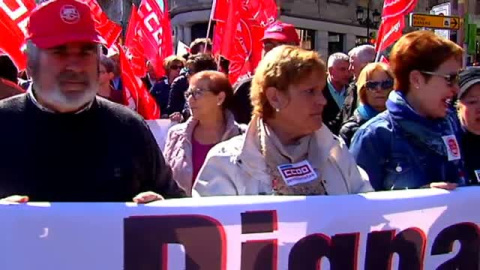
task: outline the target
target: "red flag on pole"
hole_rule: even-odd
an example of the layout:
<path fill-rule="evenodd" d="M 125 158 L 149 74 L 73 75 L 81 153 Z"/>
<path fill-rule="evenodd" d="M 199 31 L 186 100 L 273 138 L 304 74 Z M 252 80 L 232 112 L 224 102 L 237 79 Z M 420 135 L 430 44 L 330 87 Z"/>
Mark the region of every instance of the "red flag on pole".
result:
<path fill-rule="evenodd" d="M 141 21 L 139 17 L 137 8 L 133 4 L 126 34 L 125 42 L 126 52 L 127 56 L 130 61 L 134 74 L 139 77 L 143 77 L 146 73 L 146 69 L 144 51 L 142 43 L 142 36 L 141 29 L 140 25 Z"/>
<path fill-rule="evenodd" d="M 153 0 L 143 0 L 139 8 L 138 13 L 143 23 L 141 23 L 142 33 L 142 42 L 144 49 L 145 56 L 153 65 L 158 76 L 164 75 L 163 64 L 163 60 L 167 57 L 173 54 L 172 30 L 171 29 L 170 19 L 168 13 L 168 4 L 167 0 L 159 0 L 160 2 Z"/>
<path fill-rule="evenodd" d="M 263 36 L 265 28 L 276 20 L 278 11 L 275 0 L 254 0 L 246 2 L 241 0 L 218 0 L 214 12 L 213 19 L 217 20 L 214 33 L 214 54 L 220 54 L 230 61 L 229 76 L 231 83 L 235 83 L 240 77 L 253 73 L 261 58 L 262 46 L 261 39 Z"/>
<path fill-rule="evenodd" d="M 384 51 L 387 47 L 391 45 L 402 36 L 402 32 L 405 26 L 405 16 L 409 13 L 413 11 L 417 3 L 417 0 L 385 0 L 382 13 L 382 18 L 380 27 L 378 32 L 376 45 L 375 45 L 377 53 L 377 60 L 380 52 Z"/>
<path fill-rule="evenodd" d="M 95 21 L 95 27 L 101 36 L 105 39 L 107 47 L 112 46 L 119 36 L 122 30 L 121 26 L 110 20 L 106 14 L 105 14 L 96 0 L 81 0 L 89 6 L 93 17 Z"/>
<path fill-rule="evenodd" d="M 0 42 L 0 49 L 10 57 L 20 71 L 26 69 L 26 56 L 22 53 L 21 48 L 24 43 L 24 41 L 26 34 L 26 27 L 30 13 L 34 9 L 36 5 L 34 0 L 4 0 L 0 2 L 0 31 L 1 35 Z"/>
<path fill-rule="evenodd" d="M 121 47 L 119 47 L 120 55 L 120 64 L 122 72 L 121 76 L 124 87 L 124 98 L 127 102 L 129 107 L 135 110 L 147 120 L 151 120 L 160 118 L 160 110 L 155 100 L 150 95 L 139 78 L 135 76 L 133 70 L 130 65 L 130 63 Z"/>

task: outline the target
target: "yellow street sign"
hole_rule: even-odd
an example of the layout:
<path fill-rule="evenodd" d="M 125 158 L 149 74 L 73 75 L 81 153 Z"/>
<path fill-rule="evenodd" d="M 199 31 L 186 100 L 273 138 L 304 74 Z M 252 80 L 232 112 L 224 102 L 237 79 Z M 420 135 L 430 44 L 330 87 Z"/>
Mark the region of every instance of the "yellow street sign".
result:
<path fill-rule="evenodd" d="M 453 16 L 444 16 L 424 14 L 420 14 L 410 13 L 410 27 L 422 27 L 436 29 L 443 29 L 456 30 L 460 29 L 461 25 L 463 24 L 463 20 L 459 17 Z"/>

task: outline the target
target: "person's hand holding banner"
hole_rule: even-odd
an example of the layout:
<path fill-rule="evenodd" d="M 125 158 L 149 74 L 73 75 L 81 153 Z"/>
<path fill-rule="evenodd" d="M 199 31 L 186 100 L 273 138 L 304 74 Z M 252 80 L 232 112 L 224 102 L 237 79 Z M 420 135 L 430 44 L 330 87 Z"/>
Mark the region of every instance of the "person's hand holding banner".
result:
<path fill-rule="evenodd" d="M 29 201 L 29 197 L 28 196 L 20 195 L 13 195 L 11 196 L 10 196 L 3 198 L 0 199 L 0 204 L 5 203 L 9 204 L 10 203 L 25 203 Z"/>
<path fill-rule="evenodd" d="M 455 183 L 441 182 L 434 182 L 427 185 L 425 185 L 424 188 L 432 188 L 448 190 L 455 190 L 458 186 L 459 185 Z"/>
<path fill-rule="evenodd" d="M 136 203 L 143 204 L 155 201 L 164 200 L 164 198 L 160 195 L 154 192 L 150 191 L 146 192 L 143 192 L 134 197 L 133 200 Z"/>

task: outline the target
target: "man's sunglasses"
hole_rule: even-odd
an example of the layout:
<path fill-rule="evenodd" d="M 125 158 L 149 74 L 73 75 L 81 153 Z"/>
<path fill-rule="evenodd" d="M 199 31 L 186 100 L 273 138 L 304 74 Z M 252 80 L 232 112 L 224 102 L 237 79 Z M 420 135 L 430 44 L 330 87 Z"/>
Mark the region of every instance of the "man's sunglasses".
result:
<path fill-rule="evenodd" d="M 452 74 L 444 74 L 433 72 L 424 71 L 420 71 L 421 73 L 433 76 L 436 76 L 444 78 L 449 86 L 458 85 L 460 79 L 459 72 Z"/>
<path fill-rule="evenodd" d="M 376 90 L 380 87 L 383 90 L 390 90 L 393 88 L 394 82 L 392 79 L 387 79 L 389 80 L 377 81 L 367 81 L 366 84 L 366 88 L 369 90 Z"/>

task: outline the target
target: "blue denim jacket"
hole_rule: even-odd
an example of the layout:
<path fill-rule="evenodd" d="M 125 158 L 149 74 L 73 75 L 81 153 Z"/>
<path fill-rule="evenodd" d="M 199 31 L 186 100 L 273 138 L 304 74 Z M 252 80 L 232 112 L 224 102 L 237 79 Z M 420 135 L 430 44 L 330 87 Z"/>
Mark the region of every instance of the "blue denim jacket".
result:
<path fill-rule="evenodd" d="M 387 110 L 368 121 L 354 135 L 350 149 L 356 160 L 358 165 L 368 173 L 372 185 L 375 190 L 385 190 L 418 188 L 433 182 L 452 182 L 464 184 L 462 160 L 448 161 L 447 153 L 441 155 L 443 144 L 441 137 L 445 135 L 455 135 L 458 141 L 460 131 L 459 124 L 454 111 L 451 111 L 445 119 L 437 120 L 429 120 L 418 115 L 408 104 L 401 93 L 393 91 L 390 95 L 387 104 Z M 422 144 L 418 139 L 419 137 L 428 138 L 429 136 L 433 138 L 432 134 L 438 134 L 433 141 L 440 142 L 438 151 L 433 151 Z M 417 133 L 417 138 L 403 128 L 401 123 L 426 129 L 425 135 Z M 426 127 L 436 131 L 430 132 Z"/>

